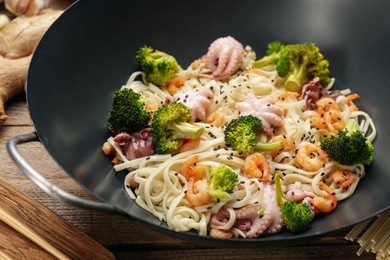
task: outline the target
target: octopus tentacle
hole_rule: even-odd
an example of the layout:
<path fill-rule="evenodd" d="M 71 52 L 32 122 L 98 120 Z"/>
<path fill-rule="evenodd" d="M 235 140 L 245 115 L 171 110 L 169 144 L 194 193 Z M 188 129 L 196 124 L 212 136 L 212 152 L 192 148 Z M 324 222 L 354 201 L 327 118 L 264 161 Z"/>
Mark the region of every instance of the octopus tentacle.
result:
<path fill-rule="evenodd" d="M 243 45 L 231 36 L 222 37 L 214 41 L 209 47 L 208 51 L 206 55 L 206 64 L 208 68 L 212 71 L 212 77 L 218 80 L 223 80 L 234 74 L 239 68 L 241 64 L 244 57 L 244 50 Z"/>

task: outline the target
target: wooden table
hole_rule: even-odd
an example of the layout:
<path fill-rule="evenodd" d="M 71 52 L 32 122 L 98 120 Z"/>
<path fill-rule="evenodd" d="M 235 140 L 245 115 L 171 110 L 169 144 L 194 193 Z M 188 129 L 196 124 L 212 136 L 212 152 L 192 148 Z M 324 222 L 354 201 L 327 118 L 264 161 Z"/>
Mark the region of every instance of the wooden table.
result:
<path fill-rule="evenodd" d="M 8 117 L 4 125 L 0 127 L 0 176 L 30 196 L 68 221 L 76 227 L 110 250 L 117 259 L 181 259 L 185 258 L 200 259 L 239 259 L 309 259 L 314 258 L 337 259 L 353 258 L 362 259 L 375 259 L 375 255 L 371 253 L 365 253 L 359 257 L 355 254 L 360 246 L 355 242 L 348 241 L 343 238 L 349 230 L 345 230 L 293 246 L 279 246 L 255 249 L 217 249 L 210 247 L 202 247 L 164 235 L 136 221 L 117 215 L 91 211 L 66 205 L 49 196 L 24 176 L 11 159 L 6 151 L 6 142 L 10 137 L 34 131 L 29 115 L 24 94 L 12 98 L 7 104 L 6 109 Z M 60 168 L 48 154 L 40 143 L 29 143 L 18 147 L 30 164 L 54 184 L 69 192 L 78 196 L 90 199 L 94 197 L 84 190 L 64 172 Z M 62 7 L 72 2 L 72 0 L 52 1 L 55 5 Z"/>

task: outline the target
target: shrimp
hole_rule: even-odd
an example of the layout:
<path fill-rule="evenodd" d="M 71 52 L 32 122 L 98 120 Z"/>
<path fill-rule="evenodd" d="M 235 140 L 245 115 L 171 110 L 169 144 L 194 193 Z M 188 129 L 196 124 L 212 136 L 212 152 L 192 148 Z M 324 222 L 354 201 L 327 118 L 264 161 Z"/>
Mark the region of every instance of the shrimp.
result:
<path fill-rule="evenodd" d="M 314 127 L 324 129 L 330 129 L 328 130 L 335 133 L 337 132 L 345 127 L 345 122 L 342 118 L 339 108 L 336 102 L 333 98 L 326 97 L 319 99 L 316 103 L 316 107 L 315 111 L 320 115 L 311 117 L 311 123 Z"/>
<path fill-rule="evenodd" d="M 282 148 L 275 150 L 270 151 L 273 158 L 274 158 L 282 151 L 286 151 L 290 152 L 295 150 L 296 148 L 296 146 L 294 142 L 291 138 L 284 135 L 278 135 L 273 138 L 273 142 L 276 142 L 281 141 L 282 143 Z"/>
<path fill-rule="evenodd" d="M 214 238 L 231 238 L 233 234 L 229 231 L 216 228 L 212 228 L 210 231 L 210 236 Z"/>
<path fill-rule="evenodd" d="M 267 182 L 269 178 L 270 170 L 270 166 L 267 159 L 263 154 L 256 152 L 245 158 L 244 166 L 244 170 L 248 178 L 261 178 L 263 182 Z"/>
<path fill-rule="evenodd" d="M 328 162 L 328 154 L 317 145 L 310 143 L 306 143 L 301 147 L 300 147 L 296 155 L 296 162 L 299 166 L 308 171 L 316 171 L 320 169 L 324 163 Z"/>
<path fill-rule="evenodd" d="M 184 143 L 180 148 L 179 151 L 180 153 L 197 148 L 199 145 L 201 140 L 200 136 L 199 138 L 193 139 L 187 139 Z"/>
<path fill-rule="evenodd" d="M 185 76 L 181 75 L 175 77 L 169 81 L 167 86 L 167 90 L 169 93 L 169 94 L 173 96 L 174 94 L 180 90 L 180 89 L 184 84 L 186 80 Z"/>
<path fill-rule="evenodd" d="M 283 91 L 276 95 L 276 97 L 275 97 L 278 102 L 291 101 L 296 101 L 297 99 L 300 94 L 296 92 L 288 91 Z"/>
<path fill-rule="evenodd" d="M 332 176 L 334 184 L 342 187 L 345 188 L 354 183 L 357 179 L 357 175 L 351 171 L 349 170 L 336 170 L 338 171 L 334 172 Z"/>
<path fill-rule="evenodd" d="M 153 99 L 150 99 L 150 98 L 146 100 L 145 110 L 146 109 L 148 111 L 157 111 L 158 109 L 161 105 L 161 103 Z"/>
<path fill-rule="evenodd" d="M 340 110 L 339 109 L 336 102 L 333 98 L 328 97 L 324 97 L 320 99 L 316 102 L 316 104 L 317 110 L 321 112 L 321 111 L 338 110 Z"/>
<path fill-rule="evenodd" d="M 216 110 L 207 117 L 206 122 L 217 127 L 219 127 L 223 125 L 226 121 L 225 117 L 225 113 L 221 111 L 217 110 Z"/>
<path fill-rule="evenodd" d="M 358 111 L 358 107 L 354 104 L 353 105 L 352 101 L 358 98 L 361 98 L 359 97 L 361 96 L 356 93 L 352 94 L 351 94 L 346 97 L 347 101 L 347 105 L 349 106 L 350 112 Z"/>
<path fill-rule="evenodd" d="M 199 180 L 198 181 L 196 177 L 191 177 L 188 182 L 186 197 L 189 203 L 193 206 L 200 206 L 208 204 L 211 200 L 211 196 L 209 195 L 208 190 L 209 185 L 207 181 L 208 180 Z"/>
<path fill-rule="evenodd" d="M 181 169 L 181 174 L 188 180 L 189 180 L 193 177 L 197 180 L 202 179 L 205 174 L 207 170 L 207 166 L 203 165 L 198 165 L 195 163 L 199 160 L 199 156 L 197 155 L 195 155 L 189 159 L 185 162 L 184 163 Z"/>
<path fill-rule="evenodd" d="M 325 198 L 320 196 L 313 198 L 312 203 L 316 208 L 322 212 L 328 213 L 332 211 L 336 208 L 337 204 L 337 198 L 332 188 L 331 188 L 322 182 L 318 183 L 319 188 L 327 192 L 329 197 Z"/>
<path fill-rule="evenodd" d="M 105 142 L 102 147 L 102 150 L 105 155 L 108 155 L 115 152 L 114 148 L 112 146 L 109 142 Z"/>
<path fill-rule="evenodd" d="M 245 74 L 253 74 L 251 73 L 256 74 L 262 76 L 267 76 L 267 74 L 263 71 L 259 69 L 255 68 L 250 68 L 252 69 L 247 69 L 242 72 Z"/>

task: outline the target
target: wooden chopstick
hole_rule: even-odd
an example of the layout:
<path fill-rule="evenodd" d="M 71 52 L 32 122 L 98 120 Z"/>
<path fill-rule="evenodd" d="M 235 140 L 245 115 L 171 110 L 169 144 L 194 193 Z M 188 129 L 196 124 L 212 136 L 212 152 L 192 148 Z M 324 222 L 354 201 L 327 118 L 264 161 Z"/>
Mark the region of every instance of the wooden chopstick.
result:
<path fill-rule="evenodd" d="M 63 259 L 67 259 L 71 259 L 65 255 L 43 238 L 37 233 L 26 225 L 18 220 L 10 214 L 4 210 L 5 209 L 0 208 L 0 220 L 2 221 L 23 235 L 35 243 L 46 251 L 51 254 L 55 257 L 62 260 Z M 5 258 L 8 255 L 4 252 L 0 251 L 0 256 L 2 260 L 4 255 Z"/>

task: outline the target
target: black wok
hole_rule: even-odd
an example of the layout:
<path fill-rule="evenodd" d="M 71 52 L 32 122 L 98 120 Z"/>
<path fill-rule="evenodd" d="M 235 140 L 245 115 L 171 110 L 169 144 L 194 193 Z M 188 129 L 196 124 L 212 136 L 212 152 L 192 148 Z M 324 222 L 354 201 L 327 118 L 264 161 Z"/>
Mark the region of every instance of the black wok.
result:
<path fill-rule="evenodd" d="M 390 30 L 389 1 L 319 0 L 221 1 L 174 1 L 83 0 L 75 3 L 57 20 L 44 36 L 36 50 L 30 68 L 27 83 L 27 103 L 36 132 L 12 138 L 8 145 L 8 150 L 15 161 L 38 185 L 62 201 L 99 210 L 114 211 L 136 219 L 164 233 L 200 244 L 223 246 L 256 247 L 273 243 L 292 243 L 345 228 L 374 216 L 388 209 L 390 204 L 390 161 L 388 157 L 390 139 L 389 112 L 390 80 Z M 219 37 L 232 35 L 245 45 L 251 45 L 259 55 L 263 55 L 268 41 L 277 40 L 287 43 L 316 42 L 330 62 L 331 76 L 336 78 L 335 88 L 350 88 L 362 95 L 356 104 L 370 114 L 377 126 L 378 135 L 375 141 L 375 160 L 353 196 L 339 205 L 336 211 L 327 216 L 317 218 L 306 232 L 299 234 L 283 233 L 252 239 L 215 240 L 199 236 L 190 232 L 175 232 L 150 214 L 139 207 L 127 197 L 123 185 L 124 173 L 115 173 L 109 158 L 103 155 L 100 147 L 109 135 L 106 126 L 106 116 L 112 101 L 112 94 L 125 83 L 131 72 L 137 68 L 133 57 L 140 46 L 147 44 L 174 55 L 184 68 L 205 53 L 210 43 Z M 90 202 L 73 196 L 50 184 L 35 171 L 29 167 L 17 151 L 16 145 L 38 139 L 55 160 L 71 177 L 103 202 Z"/>

